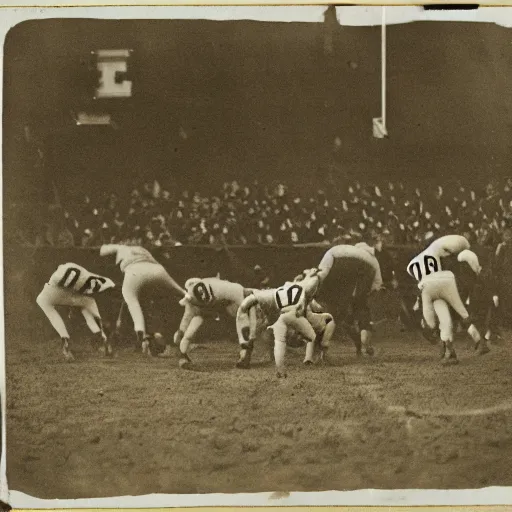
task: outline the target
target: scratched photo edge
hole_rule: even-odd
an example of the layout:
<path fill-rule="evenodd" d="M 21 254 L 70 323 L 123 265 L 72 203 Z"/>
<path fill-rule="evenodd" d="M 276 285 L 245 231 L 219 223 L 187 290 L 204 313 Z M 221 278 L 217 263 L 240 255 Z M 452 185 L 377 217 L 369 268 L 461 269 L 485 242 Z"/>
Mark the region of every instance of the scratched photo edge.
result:
<path fill-rule="evenodd" d="M 399 510 L 408 509 L 451 510 L 455 511 L 462 510 L 481 510 L 482 512 L 502 510 L 512 510 L 512 505 L 504 505 L 486 506 L 478 505 L 474 506 L 468 505 L 464 506 L 456 505 L 436 506 L 438 505 L 426 506 L 422 505 L 408 506 L 386 506 L 382 505 L 368 506 L 349 506 L 351 505 L 329 506 L 316 505 L 307 507 L 319 511 L 324 509 L 355 510 L 355 509 L 372 511 L 375 510 Z M 6 390 L 5 369 L 5 341 L 0 352 L 4 372 L 2 382 L 2 396 L 0 397 L 2 405 L 2 475 L 5 479 L 5 467 L 6 463 L 5 450 L 5 440 L 6 434 L 5 421 L 6 411 L 5 394 Z M 156 508 L 152 510 L 179 510 L 196 509 L 200 510 L 207 509 L 217 512 L 227 512 L 235 508 L 242 508 L 242 507 L 232 506 L 208 507 L 186 506 L 188 507 Z M 255 6 L 274 5 L 272 4 L 245 2 L 241 0 L 238 2 L 226 2 L 221 5 L 237 5 L 241 4 Z M 39 1 L 30 5 L 49 9 L 58 3 L 49 1 L 43 4 Z M 2 509 L 7 510 L 11 509 L 10 505 L 4 501 L 5 495 L 0 494 L 1 501 L 0 505 Z M 398 4 L 391 1 L 387 2 L 372 3 L 371 5 L 379 6 L 381 5 L 394 6 L 398 6 Z M 481 2 L 480 6 L 484 5 L 487 7 L 504 7 L 502 3 L 488 3 Z M 275 509 L 279 505 L 263 506 L 256 506 L 261 509 L 270 510 Z M 34 20 L 38 18 L 30 18 L 13 25 L 10 30 L 28 21 Z M 414 3 L 400 4 L 403 5 L 423 5 L 429 3 L 435 4 L 437 2 L 429 0 L 423 4 Z M 120 8 L 127 7 L 131 5 L 119 3 L 114 5 Z M 366 3 L 355 0 L 353 5 L 369 5 Z M 215 4 L 202 4 L 198 3 L 195 5 L 204 6 L 215 7 Z M 464 4 L 468 3 L 460 0 L 454 0 L 454 4 Z M 286 506 L 290 509 L 304 508 L 304 506 Z M 91 5 L 90 7 L 95 10 L 101 7 L 100 5 Z M 12 6 L 5 4 L 0 6 L 12 10 Z M 110 510 L 110 508 L 96 508 L 93 510 Z M 165 6 L 173 6 L 178 4 L 165 3 Z M 145 508 L 134 508 L 129 510 L 145 510 Z M 64 509 L 56 509 L 55 510 L 75 510 L 74 508 Z M 34 510 L 32 509 L 15 509 L 18 510 Z M 318 2 L 318 6 L 326 4 Z M 287 4 L 291 6 L 303 4 Z M 144 5 L 155 5 L 148 3 L 144 3 Z M 249 509 L 252 506 L 242 506 Z M 99 15 L 94 17 L 101 18 L 100 12 Z M 4 323 L 4 318 L 2 315 L 2 323 Z M 399 493 L 400 489 L 394 492 Z M 457 491 L 446 491 L 449 492 L 459 492 Z M 2 196 L 2 206 L 3 204 L 3 194 Z M 3 250 L 2 252 L 2 262 L 3 260 Z M 109 7 L 114 4 L 108 4 Z"/>

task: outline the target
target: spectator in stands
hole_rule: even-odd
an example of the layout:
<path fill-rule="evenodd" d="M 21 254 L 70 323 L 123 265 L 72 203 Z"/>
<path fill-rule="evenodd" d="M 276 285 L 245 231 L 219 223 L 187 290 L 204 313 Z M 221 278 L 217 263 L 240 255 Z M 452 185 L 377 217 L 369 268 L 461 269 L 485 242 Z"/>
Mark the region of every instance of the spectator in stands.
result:
<path fill-rule="evenodd" d="M 159 246 L 172 239 L 189 244 L 290 244 L 330 242 L 356 243 L 369 233 L 384 234 L 398 244 L 411 244 L 422 240 L 425 233 L 432 231 L 436 236 L 441 232 L 458 231 L 473 239 L 483 230 L 488 231 L 488 243 L 495 243 L 496 238 L 512 221 L 512 179 L 508 178 L 500 184 L 496 180 L 480 191 L 466 188 L 458 183 L 446 183 L 430 189 L 422 189 L 415 185 L 409 186 L 401 182 L 362 183 L 357 181 L 340 185 L 339 191 L 319 189 L 300 194 L 290 192 L 285 183 L 277 182 L 270 186 L 254 182 L 247 184 L 236 181 L 226 182 L 220 190 L 206 196 L 194 191 L 185 190 L 174 197 L 157 182 L 143 184 L 140 188 L 134 188 L 127 197 L 114 193 L 92 198 L 87 196 L 81 204 L 69 204 L 66 214 L 62 209 L 53 211 L 47 234 L 43 238 L 40 233 L 37 241 L 52 244 L 77 244 L 90 246 L 107 242 L 125 242 L 142 244 L 148 247 Z M 63 214 L 66 230 L 60 225 Z"/>

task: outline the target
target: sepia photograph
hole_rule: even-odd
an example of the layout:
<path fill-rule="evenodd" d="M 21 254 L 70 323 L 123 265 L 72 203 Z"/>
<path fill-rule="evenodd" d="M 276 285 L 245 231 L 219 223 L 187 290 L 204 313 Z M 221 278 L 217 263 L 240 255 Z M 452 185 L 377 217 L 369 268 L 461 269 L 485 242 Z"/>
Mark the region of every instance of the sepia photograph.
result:
<path fill-rule="evenodd" d="M 329 491 L 472 490 L 512 487 L 512 7 L 439 10 L 426 6 L 310 6 L 210 7 L 112 8 L 28 10 L 6 26 L 3 50 L 2 123 L 2 175 L 5 355 L 5 465 L 9 494 L 42 500 L 73 500 L 158 495 L 211 495 L 316 493 Z"/>

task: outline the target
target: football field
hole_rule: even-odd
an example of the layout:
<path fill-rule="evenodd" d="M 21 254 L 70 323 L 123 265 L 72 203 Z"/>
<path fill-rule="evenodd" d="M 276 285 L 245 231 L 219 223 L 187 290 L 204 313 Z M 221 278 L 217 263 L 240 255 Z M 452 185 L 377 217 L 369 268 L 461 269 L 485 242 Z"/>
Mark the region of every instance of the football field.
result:
<path fill-rule="evenodd" d="M 7 456 L 9 488 L 42 498 L 84 498 L 157 493 L 204 493 L 419 488 L 474 488 L 512 485 L 512 341 L 509 333 L 483 358 L 471 352 L 463 336 L 455 342 L 461 364 L 453 367 L 441 367 L 437 350 L 416 333 L 401 333 L 395 323 L 381 323 L 375 336 L 376 357 L 356 359 L 353 344 L 334 336 L 330 366 L 302 367 L 303 349 L 290 349 L 287 355 L 288 379 L 277 379 L 266 348 L 257 345 L 251 370 L 236 370 L 237 346 L 234 339 L 200 344 L 190 353 L 196 365 L 193 371 L 179 370 L 176 359 L 145 358 L 125 347 L 112 359 L 105 359 L 86 342 L 75 342 L 75 363 L 61 361 L 58 340 L 7 338 Z"/>

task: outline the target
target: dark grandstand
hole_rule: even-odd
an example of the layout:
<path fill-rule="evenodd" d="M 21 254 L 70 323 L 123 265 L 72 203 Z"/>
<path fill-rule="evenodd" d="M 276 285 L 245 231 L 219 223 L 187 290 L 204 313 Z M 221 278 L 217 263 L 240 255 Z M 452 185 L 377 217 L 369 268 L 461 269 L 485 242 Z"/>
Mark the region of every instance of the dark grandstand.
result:
<path fill-rule="evenodd" d="M 416 23 L 388 26 L 388 96 L 390 137 L 379 141 L 371 135 L 371 119 L 380 109 L 380 27 L 342 27 L 331 23 L 289 23 L 137 20 L 115 21 L 57 19 L 22 23 L 11 30 L 5 44 L 4 163 L 6 235 L 24 243 L 42 245 L 97 245 L 104 240 L 138 240 L 144 244 L 179 243 L 284 244 L 327 241 L 374 231 L 389 233 L 396 243 L 411 242 L 430 230 L 490 231 L 493 245 L 511 214 L 510 147 L 511 96 L 506 72 L 511 67 L 507 28 L 481 23 Z M 90 51 L 109 47 L 134 49 L 130 65 L 133 94 L 132 98 L 93 101 L 91 95 L 96 78 L 90 68 Z M 76 126 L 73 115 L 82 110 L 94 109 L 102 108 L 112 114 L 116 128 Z M 332 48 L 326 50 L 326 37 L 332 37 Z"/>

